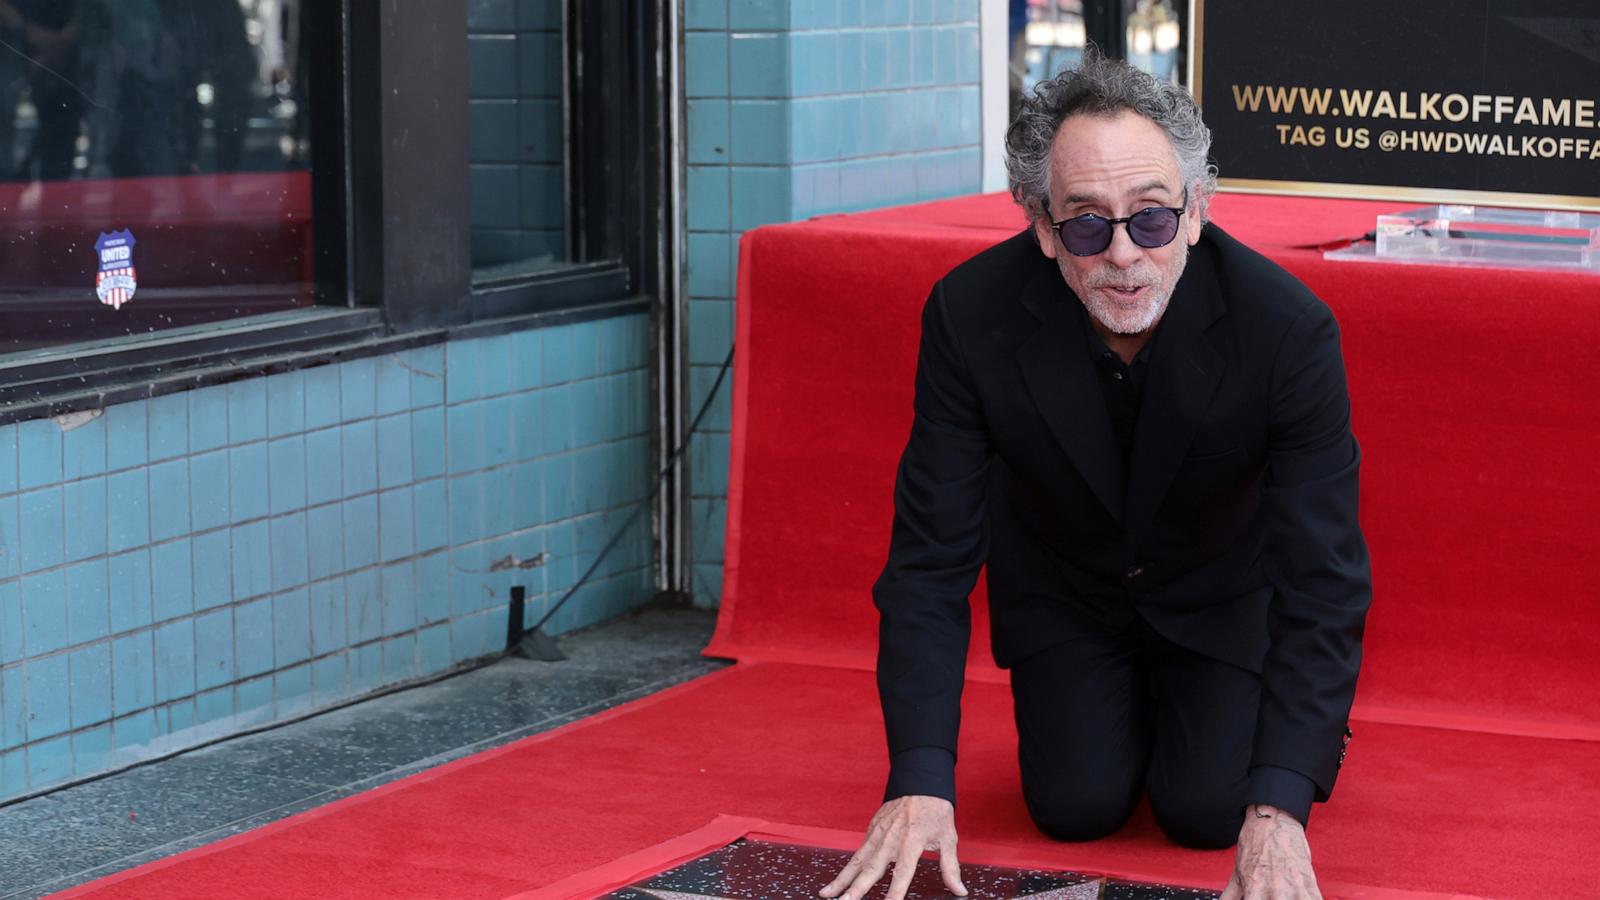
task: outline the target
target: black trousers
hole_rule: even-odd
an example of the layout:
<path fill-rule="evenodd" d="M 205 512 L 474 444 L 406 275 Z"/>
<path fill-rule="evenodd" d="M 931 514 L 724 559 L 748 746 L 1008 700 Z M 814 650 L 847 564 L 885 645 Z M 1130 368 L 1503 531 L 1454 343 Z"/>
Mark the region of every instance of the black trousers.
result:
<path fill-rule="evenodd" d="M 1138 620 L 1121 634 L 1074 639 L 1033 655 L 1011 670 L 1023 794 L 1032 818 L 1044 833 L 1061 841 L 1085 841 L 1107 836 L 1125 825 L 1145 789 L 1156 819 L 1170 838 L 1187 847 L 1218 849 L 1234 845 L 1241 827 L 1260 692 L 1259 675 L 1179 648 Z"/>

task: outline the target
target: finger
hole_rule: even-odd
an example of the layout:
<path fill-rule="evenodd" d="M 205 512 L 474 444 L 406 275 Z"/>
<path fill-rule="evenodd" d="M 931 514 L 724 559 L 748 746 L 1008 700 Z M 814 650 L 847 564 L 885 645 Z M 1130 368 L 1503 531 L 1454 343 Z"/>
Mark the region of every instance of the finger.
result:
<path fill-rule="evenodd" d="M 871 854 L 864 853 L 858 873 L 844 893 L 844 897 L 860 900 L 881 880 L 888 866 L 892 848 L 900 845 L 900 829 L 891 826 L 878 842 Z"/>
<path fill-rule="evenodd" d="M 908 842 L 902 846 L 899 856 L 895 862 L 895 870 L 887 893 L 884 900 L 903 900 L 909 888 L 916 871 L 917 862 L 920 857 L 921 843 Z"/>
<path fill-rule="evenodd" d="M 939 861 L 944 883 L 951 893 L 961 896 L 967 896 L 968 892 L 961 880 L 959 864 L 956 849 L 956 842 L 954 838 L 949 838 L 941 842 L 939 849 L 940 856 Z"/>
<path fill-rule="evenodd" d="M 1219 900 L 1242 900 L 1243 892 L 1237 872 L 1235 870 L 1220 897 Z"/>
<path fill-rule="evenodd" d="M 1287 890 L 1280 892 L 1271 890 L 1267 880 L 1263 878 L 1254 878 L 1245 888 L 1243 900 L 1270 900 L 1275 893 L 1285 897 L 1291 897 L 1293 893 Z"/>
<path fill-rule="evenodd" d="M 876 852 L 875 841 L 870 836 L 850 859 L 835 879 L 830 882 L 818 892 L 820 897 L 827 898 L 833 898 L 838 896 L 851 881 L 855 879 L 862 869 L 863 861 L 869 854 Z"/>

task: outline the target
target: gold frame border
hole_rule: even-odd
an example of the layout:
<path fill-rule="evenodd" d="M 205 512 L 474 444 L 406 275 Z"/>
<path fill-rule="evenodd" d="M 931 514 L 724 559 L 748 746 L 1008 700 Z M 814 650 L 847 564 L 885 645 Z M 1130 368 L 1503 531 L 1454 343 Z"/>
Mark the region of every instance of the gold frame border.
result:
<path fill-rule="evenodd" d="M 1221 177 L 1219 187 L 1233 192 L 1373 200 L 1397 200 L 1430 203 L 1528 207 L 1583 211 L 1600 210 L 1600 197 L 1420 187 L 1407 187 L 1348 183 Z M 1203 98 L 1204 0 L 1191 0 L 1189 19 L 1190 51 L 1188 62 L 1189 86 L 1195 102 L 1201 105 Z"/>

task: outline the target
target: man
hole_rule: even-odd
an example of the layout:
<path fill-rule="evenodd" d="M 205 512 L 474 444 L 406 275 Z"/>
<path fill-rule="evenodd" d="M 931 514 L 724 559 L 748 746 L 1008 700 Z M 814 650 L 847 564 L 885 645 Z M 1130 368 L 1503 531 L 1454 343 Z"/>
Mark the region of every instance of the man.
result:
<path fill-rule="evenodd" d="M 936 285 L 924 311 L 912 431 L 898 471 L 890 558 L 873 592 L 881 617 L 878 679 L 892 763 L 888 789 L 860 850 L 821 896 L 858 899 L 894 864 L 889 898 L 902 897 L 921 851 L 938 850 L 946 887 L 962 895 L 956 853 L 954 763 L 969 625 L 967 595 L 986 564 L 995 661 L 1011 670 L 1023 795 L 1037 827 L 1058 840 L 1090 840 L 1117 831 L 1145 792 L 1162 830 L 1187 847 L 1239 847 L 1225 898 L 1319 898 L 1304 829 L 1311 803 L 1328 797 L 1342 760 L 1371 586 L 1367 553 L 1357 520 L 1357 450 L 1334 318 L 1302 284 L 1204 219 L 1215 185 L 1208 130 L 1186 92 L 1091 52 L 1080 67 L 1041 84 L 1025 101 L 1006 138 L 1011 187 L 1032 228 L 958 267 Z"/>

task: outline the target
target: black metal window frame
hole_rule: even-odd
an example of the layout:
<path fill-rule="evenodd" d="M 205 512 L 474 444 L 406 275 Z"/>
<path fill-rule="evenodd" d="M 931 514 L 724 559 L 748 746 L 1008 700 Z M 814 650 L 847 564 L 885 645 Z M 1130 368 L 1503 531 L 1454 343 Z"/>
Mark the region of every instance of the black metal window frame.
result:
<path fill-rule="evenodd" d="M 339 86 L 312 92 L 313 262 L 318 304 L 312 308 L 0 357 L 0 424 L 83 410 L 249 377 L 466 337 L 650 310 L 662 283 L 662 251 L 669 221 L 668 96 L 663 55 L 670 51 L 658 5 L 614 0 L 564 0 L 564 47 L 567 228 L 574 262 L 523 277 L 474 282 L 470 259 L 466 0 L 398 4 L 367 0 L 305 4 L 314 17 L 313 73 Z"/>

